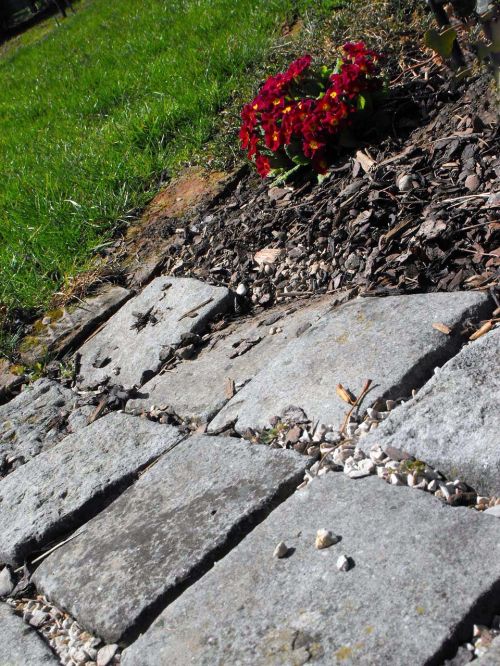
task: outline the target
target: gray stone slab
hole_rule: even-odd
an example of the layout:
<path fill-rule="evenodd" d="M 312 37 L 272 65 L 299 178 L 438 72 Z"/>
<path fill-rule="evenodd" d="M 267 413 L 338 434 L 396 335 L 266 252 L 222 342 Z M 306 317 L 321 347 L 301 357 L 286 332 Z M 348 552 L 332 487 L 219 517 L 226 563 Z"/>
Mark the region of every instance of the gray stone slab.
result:
<path fill-rule="evenodd" d="M 49 312 L 34 324 L 32 332 L 21 341 L 20 351 L 22 362 L 31 365 L 48 354 L 60 356 L 70 349 L 81 343 L 97 326 L 109 317 L 131 296 L 132 292 L 119 286 L 113 285 L 106 285 L 99 294 L 87 298 L 80 302 L 63 307 Z"/>
<path fill-rule="evenodd" d="M 68 436 L 51 450 L 41 453 L 37 457 L 11 473 L 0 481 L 0 562 L 17 565 L 33 550 L 88 517 L 88 512 L 97 507 L 110 493 L 131 480 L 137 472 L 181 439 L 179 431 L 175 428 L 120 413 L 111 413 L 74 434 Z"/>
<path fill-rule="evenodd" d="M 166 373 L 155 377 L 141 388 L 141 398 L 128 401 L 127 411 L 140 411 L 150 409 L 152 405 L 172 408 L 180 418 L 206 423 L 229 401 L 226 392 L 226 377 L 234 381 L 237 389 L 241 388 L 275 357 L 289 342 L 299 336 L 331 307 L 331 298 L 316 301 L 313 305 L 297 308 L 279 308 L 267 312 L 259 317 L 236 323 L 230 330 L 224 329 L 214 341 L 192 361 L 185 361 Z"/>
<path fill-rule="evenodd" d="M 80 385 L 85 388 L 105 383 L 122 385 L 127 388 L 141 385 L 151 378 L 161 367 L 160 353 L 167 347 L 175 347 L 179 345 L 183 333 L 201 331 L 215 314 L 226 310 L 231 304 L 230 292 L 224 288 L 212 286 L 190 278 L 159 277 L 155 279 L 137 296 L 127 302 L 94 337 L 90 338 L 80 349 L 81 356 Z M 146 315 L 146 321 L 141 323 L 137 315 Z M 186 316 L 189 311 L 200 306 L 191 316 Z"/>
<path fill-rule="evenodd" d="M 0 666 L 40 666 L 52 664 L 57 665 L 59 661 L 41 637 L 18 616 L 11 609 L 7 604 L 0 602 Z"/>
<path fill-rule="evenodd" d="M 62 386 L 58 382 L 45 378 L 41 378 L 25 388 L 17 397 L 4 405 L 0 406 L 0 477 L 36 456 L 42 451 L 51 448 L 67 434 L 67 418 L 76 402 L 77 396 L 70 390 Z"/>
<path fill-rule="evenodd" d="M 500 589 L 500 523 L 467 509 L 447 507 L 429 494 L 404 487 L 389 486 L 375 476 L 356 482 L 337 472 L 317 479 L 281 505 L 211 571 L 164 610 L 147 631 L 122 655 L 123 666 L 236 664 L 258 666 L 284 666 L 309 662 L 326 665 L 350 663 L 365 666 L 419 666 L 438 663 L 469 637 L 473 625 L 463 621 L 481 598 L 483 613 L 491 612 L 490 606 Z M 325 528 L 342 538 L 339 543 L 323 550 L 315 550 L 316 531 Z M 294 551 L 284 559 L 273 558 L 274 547 L 281 539 Z M 351 570 L 337 571 L 336 562 L 341 554 L 351 558 Z M 488 566 L 477 572 L 478 550 L 488 554 Z"/>
<path fill-rule="evenodd" d="M 397 408 L 377 430 L 362 439 L 360 445 L 366 452 L 377 443 L 384 448 L 390 446 L 399 448 L 424 461 L 443 472 L 450 479 L 460 478 L 483 495 L 500 495 L 500 328 L 461 349 L 459 354 L 442 367 L 421 390 L 414 399 Z"/>
<path fill-rule="evenodd" d="M 408 395 L 428 378 L 435 366 L 443 363 L 459 349 L 462 339 L 457 329 L 465 318 L 479 316 L 490 308 L 487 295 L 476 292 L 457 292 L 360 299 L 346 304 L 327 314 L 301 336 L 292 342 L 222 409 L 210 424 L 209 429 L 214 431 L 236 420 L 236 429 L 243 434 L 248 428 L 265 427 L 272 416 L 278 415 L 289 405 L 302 407 L 310 419 L 340 427 L 347 407 L 336 395 L 335 388 L 339 382 L 358 394 L 367 378 L 373 379 L 373 388 L 368 397 L 373 401 L 379 397 L 396 397 Z M 433 322 L 443 322 L 455 330 L 452 335 L 445 335 L 432 327 Z"/>
<path fill-rule="evenodd" d="M 49 556 L 35 573 L 36 585 L 57 605 L 63 607 L 90 631 L 110 642 L 120 641 L 147 611 L 176 591 L 180 584 L 213 560 L 222 547 L 242 529 L 248 529 L 249 520 L 270 505 L 285 492 L 289 492 L 301 482 L 308 463 L 307 458 L 290 451 L 278 451 L 232 438 L 196 436 L 184 441 L 140 477 L 139 481 L 85 526 L 85 532 Z"/>

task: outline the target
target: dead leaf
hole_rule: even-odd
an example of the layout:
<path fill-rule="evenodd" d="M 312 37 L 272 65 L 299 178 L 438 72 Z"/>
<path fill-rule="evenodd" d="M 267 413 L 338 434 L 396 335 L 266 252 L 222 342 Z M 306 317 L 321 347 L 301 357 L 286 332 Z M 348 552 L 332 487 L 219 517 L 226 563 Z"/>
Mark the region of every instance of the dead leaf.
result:
<path fill-rule="evenodd" d="M 339 397 L 347 403 L 351 405 L 355 404 L 356 398 L 353 393 L 344 387 L 339 383 L 336 387 L 336 392 Z"/>
<path fill-rule="evenodd" d="M 492 320 L 488 320 L 490 321 L 485 322 L 481 327 L 472 334 L 469 338 L 470 341 L 476 340 L 491 330 L 493 326 L 493 324 Z"/>
<path fill-rule="evenodd" d="M 233 379 L 229 377 L 228 376 L 225 380 L 224 393 L 225 391 L 225 397 L 229 400 L 234 397 L 236 391 L 235 390 L 235 383 Z"/>
<path fill-rule="evenodd" d="M 255 262 L 260 265 L 271 264 L 275 263 L 284 253 L 284 250 L 281 248 L 265 248 L 255 253 L 254 258 Z"/>
<path fill-rule="evenodd" d="M 369 172 L 371 168 L 375 165 L 375 161 L 370 157 L 362 151 L 356 151 L 356 159 L 360 164 L 362 168 L 365 172 Z"/>
<path fill-rule="evenodd" d="M 443 333 L 443 334 L 450 335 L 452 329 L 448 326 L 445 324 L 438 322 L 436 322 L 432 324 L 433 328 Z"/>

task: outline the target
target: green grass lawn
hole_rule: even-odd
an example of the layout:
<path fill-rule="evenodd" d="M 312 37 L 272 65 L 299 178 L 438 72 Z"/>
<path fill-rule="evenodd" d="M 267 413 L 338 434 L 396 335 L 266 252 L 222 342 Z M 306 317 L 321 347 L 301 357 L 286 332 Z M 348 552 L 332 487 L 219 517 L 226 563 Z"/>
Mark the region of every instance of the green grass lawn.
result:
<path fill-rule="evenodd" d="M 310 8 L 326 10 L 333 1 L 291 0 L 84 0 L 77 4 L 78 11 L 54 29 L 53 20 L 9 48 L 2 48 L 0 59 L 0 304 L 8 308 L 38 308 L 46 303 L 55 289 L 68 277 L 85 267 L 94 249 L 103 242 L 126 211 L 146 203 L 161 175 L 191 158 L 213 134 L 219 112 L 236 89 L 249 85 L 255 65 L 262 62 L 282 21 Z"/>

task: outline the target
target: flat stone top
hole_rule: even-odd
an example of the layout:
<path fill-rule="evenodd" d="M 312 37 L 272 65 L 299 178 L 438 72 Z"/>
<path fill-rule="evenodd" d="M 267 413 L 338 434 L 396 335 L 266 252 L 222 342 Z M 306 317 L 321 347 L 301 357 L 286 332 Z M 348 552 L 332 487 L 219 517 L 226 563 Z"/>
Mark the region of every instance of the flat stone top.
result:
<path fill-rule="evenodd" d="M 214 431 L 236 420 L 236 430 L 243 434 L 248 428 L 265 427 L 271 418 L 291 405 L 303 408 L 309 418 L 326 424 L 341 425 L 347 406 L 335 394 L 335 386 L 340 382 L 356 394 L 360 392 L 367 378 L 373 380 L 373 389 L 367 398 L 373 401 L 379 397 L 395 398 L 411 394 L 412 389 L 421 385 L 430 375 L 435 366 L 444 362 L 459 349 L 462 340 L 457 330 L 449 337 L 431 327 L 434 322 L 443 322 L 455 330 L 466 317 L 476 316 L 489 308 L 487 295 L 477 292 L 457 292 L 360 299 L 348 303 L 326 314 L 300 337 L 292 341 L 229 402 L 210 424 L 209 429 Z"/>
<path fill-rule="evenodd" d="M 257 666 L 269 666 L 310 663 L 373 666 L 438 664 L 455 645 L 469 639 L 473 624 L 459 626 L 481 597 L 485 606 L 498 592 L 500 581 L 500 521 L 463 508 L 452 508 L 438 502 L 432 495 L 407 488 L 390 486 L 373 476 L 356 482 L 337 472 L 316 479 L 281 505 L 213 569 L 163 611 L 147 631 L 121 656 L 124 666 L 239 664 Z M 322 550 L 315 550 L 316 530 L 324 528 L 341 537 L 340 543 Z M 293 552 L 281 560 L 272 556 L 278 541 L 284 541 Z M 488 565 L 477 575 L 478 547 L 488 555 Z M 341 554 L 351 559 L 351 570 L 339 572 L 336 563 Z"/>
<path fill-rule="evenodd" d="M 215 314 L 228 308 L 231 301 L 228 289 L 212 286 L 190 278 L 161 277 L 154 280 L 138 295 L 127 302 L 94 337 L 90 338 L 80 349 L 81 356 L 80 383 L 81 387 L 92 387 L 103 383 L 120 384 L 127 388 L 141 385 L 155 374 L 161 367 L 160 354 L 167 346 L 175 347 L 179 345 L 183 333 L 201 331 Z"/>
<path fill-rule="evenodd" d="M 0 562 L 18 565 L 28 553 L 64 531 L 74 527 L 74 521 L 83 517 L 86 511 L 103 500 L 117 486 L 128 481 L 143 467 L 172 446 L 182 438 L 177 429 L 120 413 L 111 413 L 79 431 L 67 437 L 52 449 L 41 454 L 0 481 Z"/>
<path fill-rule="evenodd" d="M 116 285 L 106 285 L 99 294 L 91 296 L 78 303 L 72 304 L 48 313 L 34 324 L 33 333 L 20 342 L 20 351 L 22 362 L 31 365 L 44 356 L 49 352 L 60 356 L 68 350 L 80 343 L 105 319 L 113 314 L 131 295 L 130 291 Z"/>
<path fill-rule="evenodd" d="M 9 402 L 0 407 L 0 477 L 32 458 L 42 451 L 50 448 L 64 437 L 67 433 L 66 426 L 67 416 L 76 403 L 77 397 L 72 391 L 62 386 L 57 382 L 50 379 L 42 378 L 25 388 L 25 390 Z"/>
<path fill-rule="evenodd" d="M 0 602 L 0 666 L 40 666 L 53 664 L 54 666 L 60 662 L 51 651 L 48 645 L 37 635 L 36 631 L 28 626 L 19 616 L 15 615 L 10 607 L 5 603 Z"/>
<path fill-rule="evenodd" d="M 388 419 L 374 432 L 363 438 L 359 444 L 367 453 L 373 445 L 390 446 L 402 449 L 438 469 L 453 480 L 458 477 L 483 495 L 500 495 L 500 364 L 500 327 L 474 342 L 470 343 L 440 369 L 412 400 L 393 411 Z"/>
<path fill-rule="evenodd" d="M 331 307 L 331 297 L 297 308 L 283 307 L 268 311 L 258 318 L 236 323 L 229 332 L 226 328 L 216 339 L 192 361 L 185 361 L 166 373 L 156 376 L 142 387 L 141 398 L 127 402 L 127 411 L 148 410 L 153 406 L 170 406 L 180 418 L 203 422 L 209 421 L 229 400 L 226 390 L 226 382 L 228 378 L 235 382 L 237 390 L 254 377 L 256 373 L 264 367 L 292 340 L 299 336 Z"/>
<path fill-rule="evenodd" d="M 59 606 L 64 607 L 85 627 L 111 643 L 120 640 L 154 604 L 171 595 L 186 578 L 211 562 L 220 548 L 238 533 L 255 513 L 264 509 L 287 489 L 295 488 L 302 479 L 310 460 L 291 451 L 278 451 L 232 438 L 195 436 L 180 443 L 173 451 L 159 459 L 137 482 L 98 516 L 86 524 L 84 532 L 49 556 L 36 571 L 34 578 L 38 588 Z"/>

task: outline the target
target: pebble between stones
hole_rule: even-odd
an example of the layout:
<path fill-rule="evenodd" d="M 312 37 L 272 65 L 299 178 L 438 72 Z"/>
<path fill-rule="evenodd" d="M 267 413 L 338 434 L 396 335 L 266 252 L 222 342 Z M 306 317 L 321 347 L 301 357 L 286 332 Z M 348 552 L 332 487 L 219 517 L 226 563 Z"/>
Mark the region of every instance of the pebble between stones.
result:
<path fill-rule="evenodd" d="M 115 654 L 118 649 L 118 644 L 110 644 L 103 647 L 98 651 L 97 656 L 97 666 L 108 666 L 113 658 Z"/>
<path fill-rule="evenodd" d="M 0 597 L 7 597 L 11 593 L 14 588 L 15 584 L 15 579 L 11 571 L 10 567 L 6 566 L 0 572 Z"/>
<path fill-rule="evenodd" d="M 22 619 L 36 630 L 40 637 L 46 641 L 59 658 L 61 664 L 65 666 L 105 666 L 119 664 L 121 657 L 118 644 L 110 644 L 104 645 L 101 639 L 85 631 L 70 615 L 53 605 L 43 595 L 38 595 L 36 599 L 20 598 L 8 598 L 7 602 Z"/>

